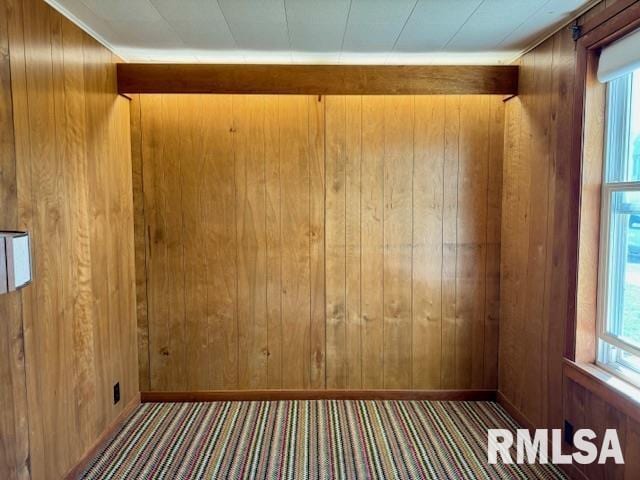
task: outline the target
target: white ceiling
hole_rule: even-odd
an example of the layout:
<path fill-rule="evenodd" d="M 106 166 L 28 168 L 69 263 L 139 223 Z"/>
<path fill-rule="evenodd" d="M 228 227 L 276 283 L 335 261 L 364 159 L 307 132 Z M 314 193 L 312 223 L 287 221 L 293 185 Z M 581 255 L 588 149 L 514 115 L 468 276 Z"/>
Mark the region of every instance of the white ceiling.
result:
<path fill-rule="evenodd" d="M 539 39 L 552 32 L 598 0 L 46 0 L 127 61 L 232 63 L 378 64 L 497 64 L 510 62 Z"/>

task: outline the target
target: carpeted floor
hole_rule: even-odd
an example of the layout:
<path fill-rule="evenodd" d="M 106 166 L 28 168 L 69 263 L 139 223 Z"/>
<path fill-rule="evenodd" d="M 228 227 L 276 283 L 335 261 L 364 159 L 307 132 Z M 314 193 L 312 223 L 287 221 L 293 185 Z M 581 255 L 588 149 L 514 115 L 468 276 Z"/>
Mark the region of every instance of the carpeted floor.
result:
<path fill-rule="evenodd" d="M 82 478 L 153 479 L 238 479 L 242 478 L 277 479 L 361 478 L 398 479 L 428 478 L 451 479 L 502 478 L 506 479 L 565 478 L 553 465 L 488 465 L 486 452 L 487 428 L 506 428 L 514 430 L 518 427 L 500 406 L 492 402 L 363 401 L 284 401 L 280 402 L 240 402 L 143 404 L 84 472 Z"/>

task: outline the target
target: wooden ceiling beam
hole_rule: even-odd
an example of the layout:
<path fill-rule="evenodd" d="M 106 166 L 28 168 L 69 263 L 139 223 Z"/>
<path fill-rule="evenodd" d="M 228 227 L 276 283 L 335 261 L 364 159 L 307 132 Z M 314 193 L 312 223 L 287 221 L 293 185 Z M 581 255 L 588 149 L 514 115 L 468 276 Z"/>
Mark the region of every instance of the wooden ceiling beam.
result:
<path fill-rule="evenodd" d="M 150 64 L 118 63 L 118 91 L 122 94 L 153 93 L 201 93 L 238 94 L 315 94 L 319 95 L 380 94 L 493 94 L 512 95 L 518 92 L 518 66 L 358 66 L 336 65 L 286 65 Z"/>

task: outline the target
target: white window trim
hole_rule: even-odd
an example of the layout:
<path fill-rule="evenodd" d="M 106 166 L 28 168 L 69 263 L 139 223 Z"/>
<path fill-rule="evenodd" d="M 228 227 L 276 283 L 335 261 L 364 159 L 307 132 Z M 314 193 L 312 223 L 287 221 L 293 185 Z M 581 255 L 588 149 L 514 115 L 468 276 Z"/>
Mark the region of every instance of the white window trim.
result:
<path fill-rule="evenodd" d="M 640 192 L 640 181 L 632 182 L 603 183 L 602 187 L 601 208 L 600 236 L 598 286 L 597 319 L 597 329 L 598 337 L 606 342 L 640 357 L 640 348 L 612 336 L 607 332 L 606 323 L 609 306 L 610 277 L 609 272 L 609 250 L 610 230 L 611 208 L 611 198 L 614 192 L 621 191 L 636 191 Z"/>
<path fill-rule="evenodd" d="M 635 385 L 640 385 L 640 369 L 636 368 L 623 361 L 608 362 L 603 360 L 602 355 L 609 348 L 606 344 L 640 358 L 640 347 L 628 343 L 617 337 L 612 336 L 608 331 L 607 324 L 610 308 L 611 292 L 610 257 L 609 246 L 611 235 L 610 231 L 612 214 L 611 207 L 611 200 L 615 192 L 626 191 L 640 191 L 640 181 L 620 182 L 609 182 L 610 165 L 608 160 L 610 154 L 626 156 L 626 152 L 611 152 L 610 148 L 628 148 L 628 145 L 609 145 L 607 129 L 605 132 L 605 153 L 603 161 L 603 178 L 601 191 L 600 234 L 599 248 L 596 323 L 596 364 L 611 373 Z M 609 101 L 611 97 L 607 93 L 607 126 L 610 121 L 616 123 L 621 121 L 626 124 L 626 118 L 612 118 L 609 114 Z"/>

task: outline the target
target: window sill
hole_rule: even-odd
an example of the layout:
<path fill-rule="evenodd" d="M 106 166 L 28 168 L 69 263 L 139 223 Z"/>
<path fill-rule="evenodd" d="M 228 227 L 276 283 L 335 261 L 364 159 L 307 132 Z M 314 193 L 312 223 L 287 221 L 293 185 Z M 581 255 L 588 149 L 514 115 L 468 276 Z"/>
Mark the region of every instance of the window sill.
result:
<path fill-rule="evenodd" d="M 565 375 L 573 381 L 595 394 L 628 416 L 640 422 L 640 388 L 637 387 L 617 377 L 603 369 L 593 364 L 581 362 L 577 363 L 565 358 L 563 370 Z"/>

